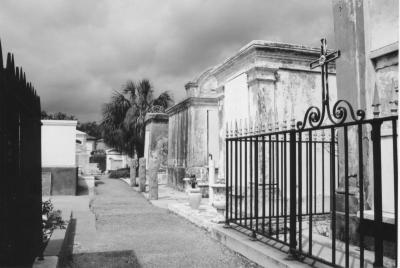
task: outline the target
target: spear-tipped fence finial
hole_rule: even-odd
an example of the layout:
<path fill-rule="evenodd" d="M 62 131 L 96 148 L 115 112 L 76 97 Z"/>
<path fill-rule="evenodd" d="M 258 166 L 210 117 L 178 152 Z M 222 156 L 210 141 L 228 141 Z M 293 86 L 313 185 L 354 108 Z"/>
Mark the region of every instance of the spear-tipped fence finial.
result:
<path fill-rule="evenodd" d="M 235 118 L 235 123 L 234 136 L 237 137 L 238 137 L 238 123 L 236 119 Z"/>
<path fill-rule="evenodd" d="M 18 81 L 20 77 L 20 76 L 19 72 L 20 74 L 19 67 L 16 67 L 15 70 L 15 74 Z"/>
<path fill-rule="evenodd" d="M 283 130 L 287 130 L 287 121 L 285 120 L 283 120 L 282 127 Z"/>
<path fill-rule="evenodd" d="M 7 53 L 6 66 L 7 71 L 11 72 L 11 53 Z"/>
<path fill-rule="evenodd" d="M 295 129 L 296 124 L 296 120 L 297 119 L 293 118 L 291 120 L 291 129 Z"/>
<path fill-rule="evenodd" d="M 259 133 L 259 131 L 258 118 L 256 117 L 254 121 L 254 130 L 255 134 Z"/>
<path fill-rule="evenodd" d="M 375 83 L 374 91 L 374 95 L 372 107 L 374 107 L 373 114 L 375 118 L 379 117 L 380 113 L 379 105 L 380 106 L 381 105 L 380 102 L 379 95 L 378 91 L 377 86 Z"/>
<path fill-rule="evenodd" d="M 15 67 L 14 54 L 11 54 L 11 66 L 12 74 L 15 75 Z"/>

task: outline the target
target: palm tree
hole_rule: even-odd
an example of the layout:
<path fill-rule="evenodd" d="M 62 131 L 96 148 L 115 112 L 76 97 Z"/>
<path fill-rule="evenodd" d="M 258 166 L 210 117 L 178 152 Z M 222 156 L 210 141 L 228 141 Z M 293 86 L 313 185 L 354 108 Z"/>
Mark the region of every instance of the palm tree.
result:
<path fill-rule="evenodd" d="M 163 112 L 173 103 L 171 95 L 167 92 L 163 92 L 156 98 L 153 97 L 153 88 L 149 80 L 144 79 L 137 82 L 129 81 L 126 83 L 121 92 L 115 91 L 109 103 L 104 104 L 102 112 L 103 116 L 101 124 L 103 138 L 108 145 L 117 149 L 122 152 L 126 153 L 132 157 L 136 152 L 139 158 L 144 155 L 145 117 L 148 112 Z"/>

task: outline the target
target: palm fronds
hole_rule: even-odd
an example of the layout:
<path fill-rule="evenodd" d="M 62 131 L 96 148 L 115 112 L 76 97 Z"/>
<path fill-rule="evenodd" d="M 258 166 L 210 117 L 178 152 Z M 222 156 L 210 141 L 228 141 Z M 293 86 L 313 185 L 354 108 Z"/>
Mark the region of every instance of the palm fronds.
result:
<path fill-rule="evenodd" d="M 145 117 L 148 112 L 164 112 L 166 108 L 170 107 L 173 103 L 172 96 L 167 92 L 161 93 L 157 98 L 153 99 L 153 87 L 148 79 L 143 79 L 137 82 L 129 80 L 122 89 L 121 92 L 115 91 L 111 98 L 110 102 L 103 105 L 102 110 L 103 119 L 101 123 L 102 135 L 105 141 L 108 145 L 128 154 L 133 157 L 135 150 L 139 157 L 144 155 Z"/>

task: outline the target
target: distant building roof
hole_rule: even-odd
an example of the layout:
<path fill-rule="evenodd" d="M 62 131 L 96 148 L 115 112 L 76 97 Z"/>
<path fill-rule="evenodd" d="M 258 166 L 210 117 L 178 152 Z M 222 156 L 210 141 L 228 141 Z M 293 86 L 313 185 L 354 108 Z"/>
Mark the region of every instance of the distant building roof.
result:
<path fill-rule="evenodd" d="M 85 135 L 87 135 L 87 133 L 77 130 L 76 129 L 76 134 Z"/>
<path fill-rule="evenodd" d="M 87 135 L 87 140 L 99 140 L 99 139 L 88 134 Z"/>

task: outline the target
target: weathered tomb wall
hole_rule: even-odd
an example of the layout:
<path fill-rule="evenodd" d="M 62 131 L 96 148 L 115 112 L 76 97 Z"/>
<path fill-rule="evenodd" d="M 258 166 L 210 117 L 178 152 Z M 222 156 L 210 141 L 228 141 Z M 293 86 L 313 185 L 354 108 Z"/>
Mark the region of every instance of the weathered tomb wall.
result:
<path fill-rule="evenodd" d="M 208 154 L 213 154 L 218 155 L 218 131 L 217 127 L 211 128 L 209 126 L 218 122 L 217 113 L 217 100 L 213 98 L 192 98 L 187 99 L 171 108 L 167 112 L 169 116 L 168 147 L 168 184 L 183 190 L 183 178 L 189 174 L 195 174 L 198 179 L 202 176 L 206 176 L 205 168 L 208 163 Z M 208 132 L 213 129 L 217 133 L 211 134 Z"/>
<path fill-rule="evenodd" d="M 150 162 L 156 159 L 159 164 L 158 173 L 166 173 L 167 167 L 168 145 L 168 115 L 163 113 L 147 113 L 145 120 L 145 145 L 144 156 L 146 160 L 146 169 L 149 170 Z M 160 180 L 165 175 L 160 174 Z M 150 174 L 148 171 L 146 174 Z"/>
<path fill-rule="evenodd" d="M 342 51 L 342 55 L 337 61 L 338 98 L 348 100 L 355 109 L 365 109 L 367 118 L 373 118 L 374 88 L 379 92 L 381 116 L 391 115 L 389 102 L 398 98 L 394 90 L 398 83 L 398 18 L 399 2 L 395 0 L 369 0 L 365 1 L 355 0 L 332 0 L 336 48 Z M 344 163 L 344 156 L 342 152 L 339 156 L 340 172 L 340 186 L 337 193 L 342 193 L 344 181 L 350 174 L 356 176 L 350 179 L 350 197 L 351 229 L 356 230 L 359 221 L 356 214 L 359 210 L 359 184 L 357 135 L 355 130 L 349 130 L 349 137 L 349 175 L 344 173 L 343 169 Z M 363 139 L 363 176 L 365 202 L 363 205 L 366 210 L 371 209 L 373 205 L 373 158 L 370 128 L 365 128 L 365 133 Z M 388 157 L 382 161 L 383 189 L 385 195 L 383 207 L 383 211 L 393 211 L 393 167 L 391 158 Z M 387 157 L 392 151 L 391 127 L 382 126 L 382 150 Z M 339 230 L 338 235 L 342 235 L 343 229 L 343 209 L 338 214 L 339 219 L 338 226 Z M 343 208 L 344 196 L 338 195 L 338 207 Z M 351 240 L 357 243 L 358 237 L 356 232 L 351 232 Z M 343 139 L 339 139 L 339 145 L 343 145 Z"/>
<path fill-rule="evenodd" d="M 76 145 L 76 127 L 77 121 L 63 120 L 42 120 L 42 146 L 42 172 L 51 172 L 51 179 L 44 182 L 52 184 L 43 186 L 49 188 L 52 195 L 76 195 L 77 176 L 76 157 L 75 153 Z"/>

